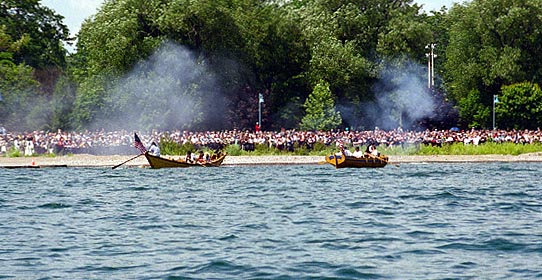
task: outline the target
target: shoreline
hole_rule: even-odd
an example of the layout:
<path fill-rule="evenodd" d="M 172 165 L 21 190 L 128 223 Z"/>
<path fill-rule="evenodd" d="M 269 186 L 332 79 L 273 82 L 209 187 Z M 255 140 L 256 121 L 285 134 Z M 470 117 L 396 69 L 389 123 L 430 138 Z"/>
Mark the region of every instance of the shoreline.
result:
<path fill-rule="evenodd" d="M 79 154 L 75 155 L 70 155 L 51 157 L 0 157 L 0 168 L 19 167 L 110 167 L 115 166 L 133 157 L 129 156 L 114 155 L 108 156 L 98 156 L 86 154 Z M 514 156 L 512 155 L 448 155 L 408 156 L 389 156 L 389 164 L 395 164 L 424 163 L 476 163 L 499 162 L 542 162 L 542 153 L 532 153 Z M 303 156 L 287 155 L 285 156 L 227 156 L 223 163 L 223 166 L 244 166 L 267 165 L 303 165 L 324 164 L 324 156 Z M 124 164 L 120 167 L 145 167 L 149 164 L 143 155 Z"/>

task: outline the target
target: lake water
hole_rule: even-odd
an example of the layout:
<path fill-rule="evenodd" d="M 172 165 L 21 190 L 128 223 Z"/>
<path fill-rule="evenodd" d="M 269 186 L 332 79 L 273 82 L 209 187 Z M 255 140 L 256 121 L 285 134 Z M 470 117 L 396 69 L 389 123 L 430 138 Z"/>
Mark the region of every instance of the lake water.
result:
<path fill-rule="evenodd" d="M 377 169 L 335 169 L 329 165 L 259 166 L 151 170 L 136 168 L 117 169 L 99 168 L 0 169 L 0 278 L 29 279 L 395 279 L 529 279 L 542 278 L 542 163 L 478 163 L 474 164 L 405 164 Z"/>

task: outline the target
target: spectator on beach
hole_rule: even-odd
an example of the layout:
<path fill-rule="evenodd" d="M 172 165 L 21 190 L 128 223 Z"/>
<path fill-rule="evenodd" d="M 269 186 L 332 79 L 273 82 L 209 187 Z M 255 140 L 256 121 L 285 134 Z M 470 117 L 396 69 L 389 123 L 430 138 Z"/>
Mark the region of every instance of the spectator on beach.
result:
<path fill-rule="evenodd" d="M 542 133 L 541 129 L 533 130 L 467 130 L 463 131 L 451 130 L 440 130 L 408 131 L 401 129 L 386 131 L 381 129 L 369 131 L 339 131 L 335 130 L 327 131 L 302 131 L 281 129 L 280 131 L 243 131 L 234 129 L 221 131 L 158 131 L 154 130 L 147 134 L 141 134 L 144 143 L 152 142 L 152 139 L 165 138 L 180 145 L 191 144 L 198 150 L 205 148 L 212 150 L 220 150 L 229 145 L 237 145 L 245 151 L 253 151 L 257 145 L 264 145 L 270 148 L 290 152 L 301 147 L 311 150 L 318 143 L 329 148 L 340 140 L 347 146 L 366 146 L 373 144 L 384 147 L 416 145 L 428 145 L 439 146 L 457 143 L 468 145 L 482 144 L 486 142 L 531 144 L 542 143 Z M 107 132 L 103 129 L 92 131 L 69 131 L 58 130 L 53 132 L 35 131 L 28 133 L 6 132 L 6 135 L 0 134 L 0 139 L 3 139 L 5 150 L 13 149 L 18 150 L 24 154 L 27 135 L 33 137 L 34 153 L 100 153 L 111 154 L 124 149 L 128 152 L 132 151 L 132 137 L 130 132 L 124 130 Z"/>
<path fill-rule="evenodd" d="M 32 135 L 33 134 L 28 134 L 25 140 L 24 147 L 25 148 L 24 155 L 27 156 L 32 156 L 34 153 L 34 139 Z"/>

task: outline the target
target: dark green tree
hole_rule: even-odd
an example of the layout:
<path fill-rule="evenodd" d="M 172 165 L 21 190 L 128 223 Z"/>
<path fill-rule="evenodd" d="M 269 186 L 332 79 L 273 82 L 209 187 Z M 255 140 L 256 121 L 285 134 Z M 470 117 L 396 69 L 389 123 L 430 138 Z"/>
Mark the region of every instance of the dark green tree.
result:
<path fill-rule="evenodd" d="M 33 122 L 35 114 L 34 108 L 43 108 L 47 106 L 38 106 L 43 104 L 37 98 L 38 84 L 33 77 L 33 69 L 23 63 L 17 64 L 13 59 L 28 41 L 26 35 L 15 41 L 5 32 L 6 28 L 0 24 L 0 122 L 9 130 L 26 130 L 36 128 Z"/>
<path fill-rule="evenodd" d="M 542 31 L 536 26 L 542 26 L 542 7 L 539 0 L 475 0 L 464 5 L 454 5 L 449 14 L 450 29 L 449 34 L 449 44 L 446 50 L 445 72 L 446 84 L 454 100 L 459 101 L 468 97 L 472 91 L 478 91 L 480 95 L 480 101 L 483 106 L 489 109 L 492 105 L 492 96 L 500 91 L 501 87 L 527 80 L 539 83 L 542 78 L 542 59 L 540 55 L 542 51 Z M 461 114 L 464 123 L 480 122 L 472 118 L 476 115 Z"/>
<path fill-rule="evenodd" d="M 496 104 L 495 111 L 498 126 L 505 129 L 535 129 L 540 128 L 540 121 L 542 118 L 542 91 L 539 85 L 529 82 L 523 82 L 502 87 L 502 94 L 498 96 L 500 102 Z"/>
<path fill-rule="evenodd" d="M 292 8 L 302 21 L 303 32 L 311 49 L 310 63 L 305 75 L 309 79 L 308 82 L 313 84 L 322 79 L 329 81 L 331 90 L 335 95 L 337 104 L 345 109 L 349 118 L 345 118 L 346 125 L 350 125 L 348 120 L 361 120 L 366 126 L 371 126 L 370 120 L 364 119 L 363 109 L 365 104 L 372 103 L 375 99 L 374 85 L 378 82 L 381 62 L 391 58 L 404 57 L 417 62 L 424 58 L 424 45 L 432 41 L 429 26 L 425 21 L 426 17 L 420 13 L 420 7 L 412 4 L 412 1 L 389 1 L 379 0 L 361 1 L 357 0 L 339 1 L 309 0 L 307 1 L 295 1 Z"/>
<path fill-rule="evenodd" d="M 305 102 L 304 106 L 306 110 L 306 113 L 301 122 L 300 129 L 311 130 L 328 130 L 336 128 L 342 123 L 340 112 L 336 111 L 332 94 L 329 85 L 326 81 L 320 81 L 314 88 L 313 92 L 309 96 Z"/>
<path fill-rule="evenodd" d="M 35 94 L 43 94 L 42 98 L 47 98 L 53 91 L 57 80 L 62 74 L 63 70 L 66 66 L 66 56 L 67 52 L 63 43 L 69 43 L 73 40 L 69 36 L 68 28 L 63 23 L 64 17 L 56 13 L 47 7 L 42 5 L 39 0 L 7 0 L 0 3 L 0 25 L 6 26 L 6 33 L 16 40 L 24 38 L 27 41 L 13 57 L 14 62 L 17 64 L 23 63 L 33 68 L 33 76 L 40 84 L 40 90 Z"/>
<path fill-rule="evenodd" d="M 489 127 L 491 124 L 491 112 L 489 107 L 484 105 L 480 96 L 480 92 L 476 90 L 472 90 L 467 97 L 460 100 L 459 105 L 459 116 L 463 121 L 462 125 L 470 128 L 474 128 L 481 129 L 479 128 Z"/>
<path fill-rule="evenodd" d="M 20 39 L 24 36 L 28 36 L 28 42 L 14 57 L 15 63 L 24 63 L 32 67 L 39 69 L 45 69 L 51 66 L 64 67 L 65 63 L 66 52 L 63 43 L 71 41 L 68 29 L 63 23 L 64 18 L 45 6 L 41 5 L 40 0 L 5 0 L 0 5 L 0 25 L 6 26 L 6 33 L 16 40 Z"/>
<path fill-rule="evenodd" d="M 74 72 L 79 85 L 75 116 L 81 127 L 107 115 L 112 110 L 123 110 L 124 99 L 118 99 L 119 104 L 112 104 L 117 100 L 110 95 L 119 87 L 119 82 L 126 82 L 125 76 L 147 60 L 167 41 L 186 48 L 190 53 L 190 59 L 203 66 L 206 77 L 213 79 L 214 90 L 194 91 L 189 95 L 199 95 L 202 108 L 215 112 L 223 111 L 223 115 L 207 114 L 191 123 L 194 129 L 202 129 L 231 127 L 242 128 L 252 127 L 257 118 L 257 102 L 248 102 L 262 91 L 266 96 L 264 119 L 266 124 L 271 124 L 274 118 L 281 119 L 280 109 L 289 107 L 289 102 L 306 96 L 304 79 L 301 75 L 308 58 L 308 52 L 296 23 L 278 10 L 279 6 L 271 3 L 253 0 L 219 1 L 162 1 L 122 0 L 106 2 L 96 16 L 83 25 L 79 37 L 77 60 L 81 67 Z M 194 82 L 194 88 L 206 88 L 211 84 L 209 78 Z M 147 77 L 157 77 L 155 73 L 145 70 Z"/>

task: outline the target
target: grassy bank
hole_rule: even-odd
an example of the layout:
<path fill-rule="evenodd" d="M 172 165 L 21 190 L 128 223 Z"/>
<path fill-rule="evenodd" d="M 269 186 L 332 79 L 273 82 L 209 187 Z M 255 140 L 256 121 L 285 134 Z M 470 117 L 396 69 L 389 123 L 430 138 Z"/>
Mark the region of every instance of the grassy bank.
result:
<path fill-rule="evenodd" d="M 465 145 L 461 143 L 445 144 L 441 146 L 421 145 L 408 145 L 389 147 L 379 146 L 378 149 L 380 153 L 388 155 L 401 155 L 405 156 L 412 155 L 488 155 L 492 154 L 499 155 L 515 155 L 542 152 L 542 143 L 532 144 L 496 143 L 490 142 L 479 145 Z M 271 156 L 276 155 L 323 156 L 339 151 L 335 146 L 329 147 L 318 142 L 311 150 L 303 147 L 294 147 L 293 151 L 281 150 L 264 145 L 255 145 L 254 151 L 243 151 L 239 145 L 229 145 L 224 149 L 230 156 Z M 174 143 L 167 143 L 163 146 L 161 142 L 162 155 L 185 155 L 187 150 L 196 151 L 195 147 L 189 144 L 181 145 Z M 7 153 L 1 156 L 8 157 L 23 157 L 23 153 L 16 149 L 10 149 Z M 35 154 L 32 156 L 49 157 L 55 157 L 55 154 Z M 211 154 L 213 151 L 203 149 Z M 352 152 L 354 147 L 348 147 Z M 365 150 L 364 145 L 360 149 Z"/>
<path fill-rule="evenodd" d="M 378 146 L 378 150 L 383 154 L 390 155 L 486 155 L 490 154 L 505 155 L 517 155 L 531 153 L 542 152 L 542 144 L 529 144 L 499 143 L 490 142 L 479 145 L 465 145 L 461 143 L 445 144 L 441 146 L 421 145 L 407 145 L 391 147 Z M 263 145 L 256 145 L 255 151 L 243 151 L 238 145 L 231 145 L 226 148 L 227 153 L 234 156 L 241 155 L 254 156 L 269 155 L 299 155 L 322 156 L 339 151 L 337 149 L 328 147 L 324 145 L 315 146 L 313 150 L 295 147 L 293 152 L 289 151 L 283 151 Z M 363 145 L 361 150 L 366 150 Z M 353 147 L 348 148 L 353 151 Z"/>
<path fill-rule="evenodd" d="M 504 155 L 517 155 L 531 153 L 542 152 L 542 144 L 529 144 L 497 143 L 492 142 L 479 145 L 465 145 L 461 143 L 445 144 L 441 146 L 421 145 L 407 145 L 391 147 L 378 146 L 378 150 L 383 154 L 390 155 L 487 155 L 491 154 Z M 250 155 L 254 156 L 265 155 L 301 155 L 322 156 L 339 151 L 339 149 L 327 147 L 323 145 L 316 147 L 312 150 L 305 149 L 296 147 L 293 152 L 283 151 L 274 148 L 270 148 L 264 145 L 257 145 L 254 151 L 249 152 L 241 150 L 240 146 L 230 145 L 225 150 L 231 155 Z M 354 147 L 349 147 L 352 152 Z M 361 147 L 363 151 L 366 147 Z"/>
<path fill-rule="evenodd" d="M 444 144 L 441 146 L 435 146 L 418 144 L 414 145 L 406 145 L 390 147 L 378 146 L 378 150 L 383 154 L 390 155 L 484 155 L 488 154 L 509 155 L 516 155 L 529 153 L 542 152 L 542 144 L 525 144 L 503 143 L 488 142 L 480 145 L 466 145 L 462 143 Z M 300 147 L 296 145 L 290 149 L 279 149 L 262 144 L 256 144 L 253 151 L 246 151 L 242 149 L 240 145 L 229 145 L 224 149 L 230 156 L 253 156 L 286 155 L 299 155 L 324 156 L 339 151 L 335 145 L 326 146 L 324 143 L 315 143 L 311 150 L 304 147 Z M 184 155 L 188 151 L 195 151 L 196 147 L 189 143 L 182 145 L 176 142 L 166 138 L 161 138 L 160 145 L 163 154 L 174 155 Z M 353 151 L 354 147 L 345 147 Z M 362 145 L 361 149 L 364 151 L 366 147 Z"/>
<path fill-rule="evenodd" d="M 539 143 L 535 144 L 527 144 L 501 143 L 488 142 L 480 145 L 465 145 L 461 143 L 447 144 L 443 144 L 441 147 L 428 145 L 415 145 L 402 147 L 382 148 L 378 148 L 382 153 L 390 155 L 486 155 L 490 154 L 507 155 L 517 155 L 531 153 L 542 152 L 542 144 Z"/>

